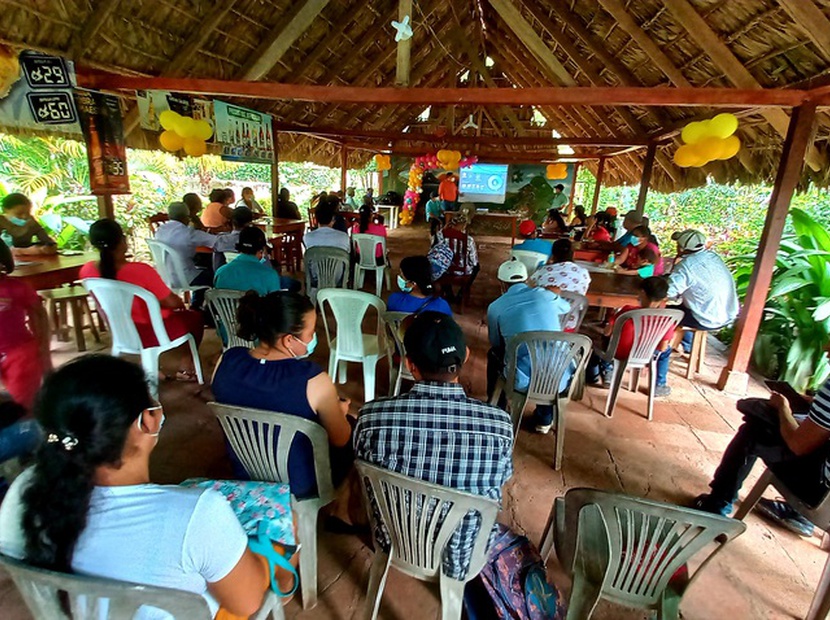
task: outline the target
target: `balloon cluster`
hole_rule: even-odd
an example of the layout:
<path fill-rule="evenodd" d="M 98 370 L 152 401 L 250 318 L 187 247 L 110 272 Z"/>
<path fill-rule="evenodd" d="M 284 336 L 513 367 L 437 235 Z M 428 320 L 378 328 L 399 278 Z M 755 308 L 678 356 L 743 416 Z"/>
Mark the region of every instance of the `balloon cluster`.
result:
<path fill-rule="evenodd" d="M 709 120 L 692 122 L 685 126 L 681 133 L 681 138 L 684 143 L 675 153 L 673 160 L 679 167 L 701 167 L 714 160 L 726 160 L 736 155 L 741 147 L 740 139 L 734 134 L 738 127 L 738 120 L 736 116 L 730 113 L 722 113 Z"/>
<path fill-rule="evenodd" d="M 425 171 L 441 168 L 450 170 L 460 168 L 468 167 L 478 162 L 477 156 L 462 157 L 458 151 L 448 151 L 442 150 L 437 153 L 420 156 L 415 158 L 409 171 L 408 186 L 404 196 L 404 207 L 399 216 L 399 220 L 402 225 L 408 225 L 412 223 L 415 211 L 422 189 L 422 179 Z M 449 163 L 454 163 L 454 167 L 447 165 Z"/>
<path fill-rule="evenodd" d="M 391 169 L 391 159 L 389 155 L 377 154 L 373 157 L 378 171 L 383 171 Z"/>
<path fill-rule="evenodd" d="M 554 164 L 549 164 L 546 168 L 546 178 L 550 180 L 556 180 L 565 179 L 568 173 L 567 164 L 561 163 Z"/>
<path fill-rule="evenodd" d="M 170 110 L 165 110 L 159 114 L 159 122 L 165 130 L 160 134 L 159 141 L 163 149 L 171 152 L 175 152 L 183 149 L 188 156 L 197 157 L 204 155 L 207 151 L 206 141 L 213 135 L 213 128 L 207 120 L 196 120 L 190 117 L 186 117 Z"/>

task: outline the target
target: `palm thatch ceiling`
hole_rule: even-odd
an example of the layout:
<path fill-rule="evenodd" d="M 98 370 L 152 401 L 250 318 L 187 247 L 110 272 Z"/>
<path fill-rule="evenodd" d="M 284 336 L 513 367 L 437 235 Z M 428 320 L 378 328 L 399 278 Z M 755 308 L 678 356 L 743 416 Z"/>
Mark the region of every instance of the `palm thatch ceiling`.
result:
<path fill-rule="evenodd" d="M 471 0 L 467 2 L 411 0 L 413 30 L 409 86 L 516 86 L 714 86 L 744 88 L 779 88 L 830 84 L 830 0 Z M 193 77 L 324 85 L 393 86 L 396 80 L 397 47 L 391 22 L 399 17 L 399 0 L 0 0 L 0 43 L 70 57 L 82 66 L 130 75 Z M 690 120 L 712 116 L 717 110 L 684 107 L 442 106 L 368 105 L 238 99 L 239 103 L 267 111 L 284 124 L 345 130 L 454 136 L 550 138 L 553 130 L 566 137 L 640 139 L 669 136 L 658 150 L 652 186 L 667 191 L 702 183 L 708 173 L 719 180 L 756 181 L 773 177 L 790 113 L 776 108 L 741 110 L 740 137 L 746 146 L 737 158 L 698 169 L 679 169 L 671 163 L 678 129 Z M 340 146 L 335 141 L 297 133 L 280 133 L 280 159 L 340 166 Z M 826 186 L 830 116 L 820 108 L 815 146 L 809 155 L 804 176 Z M 627 151 L 606 161 L 607 183 L 638 183 L 645 148 Z M 133 101 L 126 102 L 130 143 L 149 147 L 155 140 L 137 127 Z M 505 152 L 553 152 L 556 147 L 525 144 L 499 146 Z M 432 144 L 397 142 L 395 147 L 412 152 L 442 147 L 441 138 Z M 577 147 L 578 153 L 596 156 L 616 152 L 605 146 Z M 372 151 L 352 149 L 351 164 L 363 163 Z M 352 137 L 349 142 L 378 149 L 378 139 Z"/>

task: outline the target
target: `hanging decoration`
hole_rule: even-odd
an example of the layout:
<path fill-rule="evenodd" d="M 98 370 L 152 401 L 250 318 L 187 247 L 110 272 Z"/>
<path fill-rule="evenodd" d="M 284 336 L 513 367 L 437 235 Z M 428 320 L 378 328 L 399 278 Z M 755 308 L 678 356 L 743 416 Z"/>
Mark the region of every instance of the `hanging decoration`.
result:
<path fill-rule="evenodd" d="M 392 21 L 392 27 L 396 30 L 395 39 L 396 42 L 404 41 L 410 39 L 413 35 L 413 31 L 410 22 L 410 15 L 405 15 L 401 22 Z"/>
<path fill-rule="evenodd" d="M 171 110 L 165 110 L 158 115 L 159 123 L 164 130 L 159 137 L 160 145 L 166 150 L 172 152 L 183 150 L 189 157 L 200 157 L 208 151 L 206 142 L 213 134 L 213 128 L 207 120 L 196 120 L 190 117 L 183 116 Z"/>
<path fill-rule="evenodd" d="M 568 169 L 567 164 L 563 163 L 557 163 L 555 164 L 549 164 L 546 168 L 546 178 L 550 180 L 559 180 L 567 178 L 568 173 Z"/>
<path fill-rule="evenodd" d="M 0 45 L 0 99 L 9 94 L 11 88 L 20 78 L 20 65 L 17 54 L 10 48 L 4 45 Z"/>
<path fill-rule="evenodd" d="M 734 134 L 738 127 L 738 118 L 732 113 L 722 113 L 709 120 L 692 122 L 686 125 L 681 132 L 681 139 L 685 143 L 676 150 L 673 160 L 679 167 L 701 167 L 715 160 L 727 160 L 736 155 L 741 147 L 740 139 Z"/>
<path fill-rule="evenodd" d="M 380 171 L 385 171 L 391 169 L 391 159 L 389 155 L 379 154 L 374 155 L 374 161 L 379 172 Z"/>
<path fill-rule="evenodd" d="M 408 225 L 412 223 L 414 215 L 422 190 L 422 179 L 425 171 L 437 169 L 454 170 L 471 166 L 479 161 L 476 156 L 469 156 L 463 157 L 459 151 L 441 150 L 437 153 L 424 155 L 415 158 L 409 170 L 408 186 L 404 196 L 403 208 L 399 216 L 399 220 L 402 225 Z"/>

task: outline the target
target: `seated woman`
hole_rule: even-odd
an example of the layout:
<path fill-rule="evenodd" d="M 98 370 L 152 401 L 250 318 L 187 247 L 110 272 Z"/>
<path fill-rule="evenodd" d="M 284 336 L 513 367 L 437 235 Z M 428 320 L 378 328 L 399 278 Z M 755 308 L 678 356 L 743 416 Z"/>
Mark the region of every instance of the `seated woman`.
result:
<path fill-rule="evenodd" d="M 31 201 L 25 195 L 18 193 L 12 193 L 3 197 L 2 208 L 3 213 L 0 217 L 0 232 L 12 247 L 12 251 L 15 256 L 38 255 L 54 255 L 57 250 L 57 245 L 31 213 L 32 207 Z"/>
<path fill-rule="evenodd" d="M 354 224 L 352 228 L 352 233 L 369 234 L 387 238 L 387 229 L 383 222 L 383 216 L 374 214 L 373 208 L 366 205 L 362 205 L 359 210 L 359 221 Z M 385 264 L 385 259 L 382 246 L 378 244 L 375 251 L 376 260 L 376 264 L 380 266 Z"/>
<path fill-rule="evenodd" d="M 38 567 L 193 592 L 205 598 L 214 616 L 220 606 L 229 612 L 247 617 L 260 607 L 268 582 L 261 560 L 247 548 L 248 538 L 230 505 L 220 493 L 208 490 L 151 484 L 148 464 L 164 422 L 163 408 L 151 399 L 142 369 L 131 362 L 105 355 L 87 355 L 68 363 L 48 377 L 41 392 L 36 416 L 46 437 L 32 467 L 14 481 L 0 508 L 0 552 Z M 143 608 L 137 618 L 158 617 Z"/>
<path fill-rule="evenodd" d="M 566 234 L 569 229 L 560 211 L 556 208 L 551 208 L 548 212 L 546 217 L 542 225 L 542 230 L 544 234 Z"/>
<path fill-rule="evenodd" d="M 654 239 L 649 229 L 645 226 L 639 226 L 631 230 L 632 238 L 631 245 L 627 246 L 622 250 L 617 258 L 616 262 L 620 270 L 626 270 L 634 272 L 644 266 L 640 256 L 641 252 L 647 249 L 651 251 L 647 254 L 652 260 L 648 263 L 654 266 L 652 275 L 659 276 L 663 274 L 662 257 L 658 246 L 654 243 Z"/>
<path fill-rule="evenodd" d="M 387 310 L 395 312 L 419 313 L 428 310 L 452 315 L 451 309 L 447 301 L 438 295 L 433 283 L 433 270 L 429 259 L 425 256 L 412 256 L 401 259 L 400 268 L 401 273 L 397 277 L 398 285 L 402 292 L 392 292 L 387 303 Z"/>
<path fill-rule="evenodd" d="M 610 221 L 611 219 L 606 212 L 600 212 L 593 216 L 588 217 L 587 222 L 587 227 L 582 239 L 584 241 L 611 242 L 613 238 L 610 229 L 611 224 Z"/>
<path fill-rule="evenodd" d="M 234 195 L 232 191 L 228 189 L 216 188 L 210 192 L 209 197 L 210 201 L 201 216 L 201 222 L 204 228 L 208 229 L 212 232 L 222 232 L 231 230 L 232 209 L 230 205 L 234 202 Z"/>
<path fill-rule="evenodd" d="M 655 272 L 659 265 L 662 272 L 662 257 L 649 246 L 639 250 L 637 261 L 637 267 L 632 269 L 621 267 L 616 270 L 619 273 L 627 275 L 638 275 L 643 278 L 647 278 L 655 275 Z"/>
<path fill-rule="evenodd" d="M 335 486 L 339 485 L 352 469 L 351 426 L 347 417 L 350 401 L 339 397 L 332 379 L 319 365 L 306 359 L 315 349 L 317 342 L 315 331 L 317 316 L 313 306 L 307 297 L 295 293 L 275 292 L 262 296 L 250 291 L 238 304 L 239 337 L 258 343 L 253 349 L 242 347 L 231 348 L 222 355 L 214 372 L 212 387 L 216 401 L 225 404 L 267 410 L 292 415 L 316 422 L 326 430 L 329 438 L 332 475 Z M 289 460 L 289 483 L 293 495 L 302 498 L 316 495 L 317 486 L 310 442 L 299 436 L 293 445 Z M 236 476 L 247 478 L 245 471 L 235 462 Z M 337 514 L 342 521 L 348 521 L 348 514 Z"/>
<path fill-rule="evenodd" d="M 127 261 L 127 242 L 123 231 L 118 223 L 109 219 L 101 219 L 92 224 L 89 235 L 90 243 L 100 252 L 100 259 L 97 263 L 92 261 L 84 265 L 80 271 L 80 278 L 107 278 L 136 285 L 149 291 L 159 300 L 163 320 L 169 337 L 175 339 L 188 333 L 192 334 L 198 347 L 203 335 L 203 317 L 200 311 L 186 309 L 181 299 L 170 290 L 153 267 L 144 263 Z M 142 303 L 135 303 L 132 310 L 132 317 L 144 346 L 149 347 L 158 345 L 147 307 Z M 188 381 L 195 381 L 195 371 L 189 350 L 184 349 L 176 379 Z"/>

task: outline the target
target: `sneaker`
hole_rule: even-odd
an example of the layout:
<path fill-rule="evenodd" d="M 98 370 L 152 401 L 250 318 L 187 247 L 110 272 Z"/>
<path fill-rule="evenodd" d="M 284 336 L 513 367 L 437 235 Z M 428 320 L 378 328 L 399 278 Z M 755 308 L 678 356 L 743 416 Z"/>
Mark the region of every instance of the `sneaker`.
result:
<path fill-rule="evenodd" d="M 804 537 L 812 537 L 814 530 L 814 524 L 800 514 L 785 501 L 781 500 L 773 500 L 762 498 L 758 502 L 755 507 L 758 512 L 770 520 L 782 526 L 786 529 L 794 533 Z"/>
<path fill-rule="evenodd" d="M 541 434 L 548 434 L 552 428 L 552 424 L 548 423 L 550 424 L 537 424 L 535 427 L 535 432 Z"/>
<path fill-rule="evenodd" d="M 539 406 L 534 413 L 535 431 L 541 434 L 548 434 L 552 427 L 553 419 L 553 413 L 550 408 L 546 408 L 541 411 Z"/>
<path fill-rule="evenodd" d="M 666 385 L 656 385 L 655 388 L 654 395 L 656 398 L 660 398 L 667 397 L 671 394 L 671 390 L 670 386 Z"/>
<path fill-rule="evenodd" d="M 693 500 L 691 507 L 703 511 L 727 517 L 732 513 L 733 503 L 713 500 L 710 494 L 701 494 Z"/>

